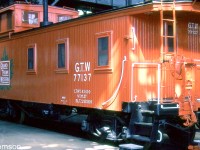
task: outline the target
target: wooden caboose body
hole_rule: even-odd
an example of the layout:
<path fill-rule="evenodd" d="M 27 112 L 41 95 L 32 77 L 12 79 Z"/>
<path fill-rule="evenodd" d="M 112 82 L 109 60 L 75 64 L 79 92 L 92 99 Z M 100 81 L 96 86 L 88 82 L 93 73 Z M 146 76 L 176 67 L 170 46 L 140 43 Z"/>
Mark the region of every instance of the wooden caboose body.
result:
<path fill-rule="evenodd" d="M 14 33 L 40 27 L 40 22 L 44 21 L 43 20 L 43 6 L 41 5 L 35 5 L 27 3 L 20 3 L 20 2 L 5 8 L 0 9 L 0 37 L 6 36 L 11 34 Z M 66 8 L 68 9 L 49 6 L 48 12 L 49 16 L 49 21 L 53 22 L 51 23 L 56 23 L 71 19 L 79 17 L 78 16 L 78 12 L 71 8 Z"/>
<path fill-rule="evenodd" d="M 31 111 L 36 111 L 47 117 L 51 117 L 51 115 L 63 115 L 69 109 L 76 108 L 82 112 L 88 114 L 88 119 L 82 123 L 82 129 L 97 135 L 95 128 L 106 133 L 108 139 L 129 138 L 151 142 L 162 142 L 162 134 L 167 133 L 169 137 L 173 139 L 173 133 L 177 132 L 177 136 L 184 135 L 181 139 L 185 146 L 190 145 L 195 135 L 194 124 L 197 123 L 200 116 L 200 77 L 200 53 L 199 49 L 200 23 L 199 17 L 200 7 L 200 3 L 191 1 L 183 2 L 166 2 L 148 3 L 138 6 L 133 6 L 105 12 L 85 17 L 70 20 L 44 27 L 40 27 L 22 32 L 13 33 L 8 36 L 0 38 L 0 54 L 1 58 L 0 87 L 0 99 L 9 105 L 2 105 L 3 109 L 14 105 L 18 106 L 16 110 L 20 110 L 27 115 L 33 114 Z M 177 138 L 177 144 L 183 144 Z M 114 120 L 117 125 L 113 126 Z M 109 130 L 104 128 L 109 126 Z"/>

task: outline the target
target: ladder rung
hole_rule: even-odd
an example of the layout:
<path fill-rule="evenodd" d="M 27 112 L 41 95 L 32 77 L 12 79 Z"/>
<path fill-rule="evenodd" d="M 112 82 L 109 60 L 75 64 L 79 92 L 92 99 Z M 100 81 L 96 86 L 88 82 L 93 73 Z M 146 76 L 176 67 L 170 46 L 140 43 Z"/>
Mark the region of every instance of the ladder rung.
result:
<path fill-rule="evenodd" d="M 166 56 L 171 56 L 175 55 L 175 53 L 165 53 Z"/>
<path fill-rule="evenodd" d="M 175 36 L 167 36 L 163 35 L 162 37 L 171 38 L 175 38 Z"/>
<path fill-rule="evenodd" d="M 167 21 L 174 22 L 176 20 L 172 19 L 162 19 L 163 21 Z"/>
<path fill-rule="evenodd" d="M 176 2 L 162 2 L 162 4 L 174 4 Z"/>
<path fill-rule="evenodd" d="M 165 0 L 161 0 L 161 3 L 166 3 L 175 4 L 176 2 L 176 0 L 167 1 Z"/>
<path fill-rule="evenodd" d="M 176 50 L 176 8 L 175 3 L 176 5 L 176 0 L 166 1 L 168 0 L 161 0 L 161 11 L 160 11 L 161 30 L 162 36 L 161 34 L 162 41 L 161 39 L 162 43 L 161 42 L 162 46 L 163 44 L 161 52 L 165 51 L 169 51 L 166 49 L 166 45 L 168 46 L 169 43 L 163 43 L 168 41 L 165 40 L 173 40 L 174 44 L 173 42 L 173 49 Z M 173 27 L 172 32 L 174 33 L 170 34 L 166 29 L 166 28 L 165 24 L 169 24 Z M 164 55 L 163 59 L 167 55 L 163 53 Z M 171 12 L 170 13 L 170 14 L 167 13 Z M 164 87 L 163 87 L 161 88 L 166 88 Z M 166 16 L 165 14 L 166 11 Z M 168 30 L 168 27 L 167 28 Z"/>

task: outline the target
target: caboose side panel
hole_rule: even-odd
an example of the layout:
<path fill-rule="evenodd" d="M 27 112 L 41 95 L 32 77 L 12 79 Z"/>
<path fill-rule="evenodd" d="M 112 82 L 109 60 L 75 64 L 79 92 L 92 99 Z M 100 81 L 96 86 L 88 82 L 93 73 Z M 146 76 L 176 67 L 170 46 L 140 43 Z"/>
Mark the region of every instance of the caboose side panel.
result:
<path fill-rule="evenodd" d="M 131 100 L 134 101 L 141 101 L 154 100 L 158 98 L 158 65 L 160 57 L 160 46 L 159 42 L 155 42 L 160 40 L 160 32 L 159 28 L 160 26 L 159 17 L 159 13 L 149 13 L 145 14 L 140 14 L 132 16 L 132 20 L 131 24 L 134 31 L 134 40 L 133 47 L 134 47 L 130 52 L 130 59 L 132 63 L 131 67 L 130 65 L 131 75 L 130 79 L 131 81 L 131 89 L 130 87 L 131 95 Z"/>
<path fill-rule="evenodd" d="M 134 15 L 132 18 L 132 27 L 134 28 L 135 32 L 135 52 L 133 48 L 132 54 L 140 57 L 134 57 L 138 59 L 135 59 L 131 61 L 140 62 L 159 62 L 160 54 L 160 43 L 158 42 L 156 42 L 160 40 L 160 29 L 159 13 L 158 13 L 154 12 L 156 13 L 145 14 L 141 13 L 143 14 Z"/>
<path fill-rule="evenodd" d="M 75 26 L 67 26 L 61 25 L 61 29 L 54 29 L 48 28 L 41 32 L 39 30 L 32 33 L 28 32 L 21 35 L 12 36 L 13 39 L 7 41 L 1 44 L 1 49 L 5 48 L 9 56 L 14 60 L 16 68 L 14 68 L 14 82 L 12 82 L 12 89 L 5 91 L 5 95 L 3 98 L 9 97 L 11 99 L 22 100 L 26 101 L 37 102 L 39 98 L 42 103 L 66 104 L 71 106 L 92 107 L 102 107 L 102 103 L 109 99 L 115 91 L 120 81 L 121 69 L 123 60 L 127 52 L 125 47 L 124 36 L 127 32 L 123 27 L 128 26 L 127 21 L 128 17 L 121 17 L 117 18 L 114 18 L 91 23 L 89 25 L 85 22 Z M 98 57 L 97 53 L 98 49 L 98 38 L 102 37 L 109 37 L 108 65 L 98 66 Z M 64 42 L 66 45 L 66 68 L 59 69 L 57 65 L 58 54 L 57 46 Z M 35 63 L 35 67 L 32 71 L 28 69 L 28 50 L 34 47 Z M 118 106 L 109 109 L 120 109 L 120 105 L 116 104 Z M 25 90 L 27 94 L 23 94 Z M 100 93 L 99 91 L 105 91 Z"/>

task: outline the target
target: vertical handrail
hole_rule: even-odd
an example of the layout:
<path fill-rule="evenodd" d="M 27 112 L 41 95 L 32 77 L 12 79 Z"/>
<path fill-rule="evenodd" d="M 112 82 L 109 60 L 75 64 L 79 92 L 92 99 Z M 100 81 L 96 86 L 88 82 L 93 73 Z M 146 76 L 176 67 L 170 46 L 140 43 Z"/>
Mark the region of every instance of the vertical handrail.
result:
<path fill-rule="evenodd" d="M 174 51 L 176 55 L 177 53 L 177 45 L 176 41 L 177 37 L 176 39 L 177 34 L 176 31 L 177 33 L 176 28 L 176 12 L 175 1 L 177 0 L 173 0 L 173 9 L 172 7 L 173 11 L 173 31 L 174 35 L 173 33 L 174 39 Z"/>
<path fill-rule="evenodd" d="M 162 81 L 162 72 L 161 67 L 162 69 L 162 64 L 164 61 L 164 38 L 163 40 L 164 34 L 164 30 L 163 15 L 163 4 L 162 0 L 161 0 L 161 4 L 160 17 L 160 24 L 161 36 L 161 40 L 160 38 L 161 42 L 161 53 L 160 51 L 161 57 L 161 62 L 160 71 L 161 69 L 160 74 L 160 81 Z M 159 92 L 160 96 L 160 99 L 158 99 L 157 104 L 160 104 L 163 98 L 162 95 L 163 97 L 163 87 L 162 89 L 160 84 L 160 94 Z M 162 84 L 162 82 L 159 83 Z"/>
<path fill-rule="evenodd" d="M 172 7 L 173 11 L 173 21 L 174 19 L 173 24 L 173 32 L 174 40 L 173 38 L 174 43 L 173 41 L 174 45 L 174 48 L 173 46 L 175 55 L 177 54 L 177 35 L 176 31 L 177 33 L 176 28 L 176 12 L 175 1 L 177 0 L 173 0 L 173 9 Z M 174 83 L 174 87 L 173 92 L 174 92 L 173 96 L 173 100 L 175 100 L 176 96 L 175 98 L 175 87 L 176 79 L 175 77 L 173 83 L 174 81 L 173 85 Z M 175 72 L 175 64 L 173 69 L 174 69 Z"/>

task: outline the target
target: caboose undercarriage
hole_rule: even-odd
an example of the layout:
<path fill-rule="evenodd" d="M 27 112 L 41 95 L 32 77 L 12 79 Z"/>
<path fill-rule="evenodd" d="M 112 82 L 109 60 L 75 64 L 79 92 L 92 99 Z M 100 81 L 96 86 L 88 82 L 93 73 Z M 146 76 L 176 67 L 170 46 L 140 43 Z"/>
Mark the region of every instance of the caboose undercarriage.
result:
<path fill-rule="evenodd" d="M 0 112 L 1 118 L 8 118 L 13 121 L 21 123 L 25 122 L 27 118 L 34 118 L 45 119 L 60 122 L 64 122 L 74 117 L 75 116 L 80 115 L 83 117 L 77 117 L 80 119 L 75 121 L 76 123 L 79 122 L 81 130 L 87 133 L 91 137 L 100 140 L 123 141 L 128 141 L 145 144 L 145 149 L 151 149 L 151 143 L 161 143 L 166 142 L 166 139 L 170 139 L 171 142 L 182 149 L 187 149 L 189 145 L 197 145 L 199 144 L 194 142 L 195 132 L 198 127 L 200 122 L 188 127 L 184 126 L 185 120 L 181 119 L 178 115 L 179 109 L 178 104 L 157 104 L 156 101 L 142 102 L 123 103 L 123 111 L 121 112 L 108 111 L 104 110 L 93 109 L 63 106 L 64 105 L 44 104 L 34 103 L 18 101 L 6 100 L 1 100 L 1 105 Z M 200 110 L 196 114 L 199 122 L 200 119 Z"/>

